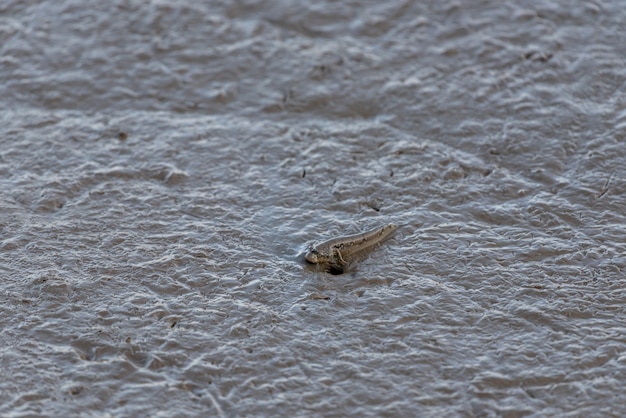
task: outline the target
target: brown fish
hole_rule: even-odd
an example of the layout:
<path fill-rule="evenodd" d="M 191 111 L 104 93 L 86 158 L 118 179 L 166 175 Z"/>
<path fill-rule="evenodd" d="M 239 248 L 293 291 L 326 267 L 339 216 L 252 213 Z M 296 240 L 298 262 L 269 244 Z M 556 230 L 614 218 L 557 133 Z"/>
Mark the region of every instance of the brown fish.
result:
<path fill-rule="evenodd" d="M 332 239 L 313 246 L 306 255 L 306 261 L 310 263 L 322 265 L 329 267 L 331 272 L 343 273 L 344 267 L 348 264 L 347 259 L 355 255 L 373 247 L 383 242 L 390 237 L 398 229 L 398 225 L 394 224 L 389 224 L 370 231 L 358 234 Z"/>

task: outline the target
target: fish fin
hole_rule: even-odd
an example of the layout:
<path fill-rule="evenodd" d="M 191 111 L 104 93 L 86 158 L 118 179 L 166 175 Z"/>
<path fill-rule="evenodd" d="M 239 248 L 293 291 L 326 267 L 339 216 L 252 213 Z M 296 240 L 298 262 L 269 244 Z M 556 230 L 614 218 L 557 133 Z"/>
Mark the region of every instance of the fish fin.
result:
<path fill-rule="evenodd" d="M 339 249 L 335 249 L 335 252 L 339 259 L 341 265 L 346 265 L 347 263 L 343 258 Z"/>

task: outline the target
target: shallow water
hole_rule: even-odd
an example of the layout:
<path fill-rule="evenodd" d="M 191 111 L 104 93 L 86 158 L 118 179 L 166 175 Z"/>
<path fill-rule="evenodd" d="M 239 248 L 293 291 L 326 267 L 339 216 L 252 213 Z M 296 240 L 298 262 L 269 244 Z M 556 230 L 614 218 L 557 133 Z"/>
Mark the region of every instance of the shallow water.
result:
<path fill-rule="evenodd" d="M 297 6 L 291 2 L 225 1 L 199 5 L 194 2 L 84 1 L 32 2 L 0 2 L 0 340 L 0 415 L 11 417 L 41 415 L 148 416 L 626 416 L 626 293 L 622 271 L 626 266 L 624 105 L 626 2 L 528 2 L 524 7 L 506 2 L 326 2 Z M 390 222 L 404 225 L 396 235 L 346 274 L 335 276 L 306 267 L 303 256 L 310 242 L 363 231 Z"/>

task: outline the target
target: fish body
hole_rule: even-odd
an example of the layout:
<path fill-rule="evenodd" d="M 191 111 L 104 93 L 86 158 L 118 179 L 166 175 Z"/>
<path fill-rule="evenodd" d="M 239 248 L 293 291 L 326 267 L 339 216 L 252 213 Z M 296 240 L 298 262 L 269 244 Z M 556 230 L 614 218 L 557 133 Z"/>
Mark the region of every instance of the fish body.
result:
<path fill-rule="evenodd" d="M 336 238 L 314 245 L 305 256 L 306 260 L 310 263 L 316 264 L 327 265 L 336 270 L 342 271 L 344 266 L 348 264 L 347 260 L 354 255 L 360 253 L 381 243 L 390 237 L 398 229 L 398 225 L 394 224 L 389 224 L 370 231 L 358 234 Z"/>

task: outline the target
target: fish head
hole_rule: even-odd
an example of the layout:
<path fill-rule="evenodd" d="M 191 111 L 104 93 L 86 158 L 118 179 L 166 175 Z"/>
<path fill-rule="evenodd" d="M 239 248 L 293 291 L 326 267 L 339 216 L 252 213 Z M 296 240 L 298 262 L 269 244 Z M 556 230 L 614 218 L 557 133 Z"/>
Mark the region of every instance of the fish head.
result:
<path fill-rule="evenodd" d="M 324 245 L 312 245 L 309 250 L 305 257 L 305 258 L 309 263 L 318 264 L 332 263 L 334 259 L 333 257 L 334 253 L 332 248 L 328 248 L 328 246 Z"/>
<path fill-rule="evenodd" d="M 323 262 L 322 257 L 319 251 L 316 247 L 312 247 L 307 253 L 305 257 L 306 261 L 310 263 L 317 264 Z"/>

